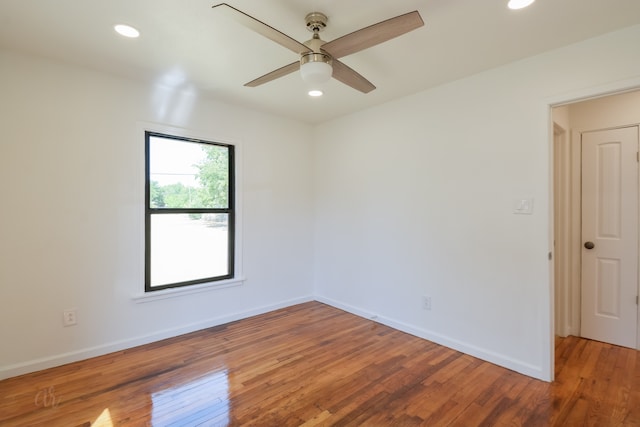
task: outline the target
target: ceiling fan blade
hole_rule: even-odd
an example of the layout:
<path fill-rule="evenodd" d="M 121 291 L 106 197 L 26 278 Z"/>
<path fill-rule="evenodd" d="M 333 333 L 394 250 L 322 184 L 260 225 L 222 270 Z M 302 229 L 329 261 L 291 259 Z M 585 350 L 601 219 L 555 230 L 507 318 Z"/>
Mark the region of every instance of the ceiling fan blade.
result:
<path fill-rule="evenodd" d="M 361 29 L 326 43 L 322 45 L 322 49 L 331 54 L 334 58 L 338 58 L 352 54 L 384 42 L 425 25 L 418 11 L 414 11 L 378 23 Z"/>
<path fill-rule="evenodd" d="M 244 86 L 251 87 L 255 87 L 274 80 L 278 78 L 282 77 L 296 71 L 300 69 L 300 61 L 295 62 L 287 65 L 264 75 L 245 84 Z"/>
<path fill-rule="evenodd" d="M 265 37 L 298 54 L 311 51 L 308 47 L 283 33 L 243 12 L 225 3 L 222 3 L 211 7 L 218 10 L 226 16 L 234 20 L 249 29 L 260 34 Z"/>
<path fill-rule="evenodd" d="M 337 59 L 334 59 L 332 64 L 333 68 L 333 72 L 332 77 L 349 86 L 363 93 L 368 93 L 376 88 L 374 85 L 361 75 Z"/>

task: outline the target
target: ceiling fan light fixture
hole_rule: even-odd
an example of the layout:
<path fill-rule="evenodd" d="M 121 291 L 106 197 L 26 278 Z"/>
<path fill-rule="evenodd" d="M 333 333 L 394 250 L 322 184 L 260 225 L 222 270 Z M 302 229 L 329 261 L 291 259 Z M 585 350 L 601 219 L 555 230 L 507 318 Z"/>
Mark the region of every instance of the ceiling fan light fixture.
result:
<path fill-rule="evenodd" d="M 532 4 L 535 0 L 509 0 L 508 5 L 509 9 L 516 10 L 521 9 L 527 7 Z"/>
<path fill-rule="evenodd" d="M 333 71 L 331 63 L 331 58 L 328 54 L 314 52 L 310 52 L 302 55 L 300 62 L 300 70 L 301 76 L 304 82 L 312 86 L 319 85 L 326 83 L 331 79 Z"/>

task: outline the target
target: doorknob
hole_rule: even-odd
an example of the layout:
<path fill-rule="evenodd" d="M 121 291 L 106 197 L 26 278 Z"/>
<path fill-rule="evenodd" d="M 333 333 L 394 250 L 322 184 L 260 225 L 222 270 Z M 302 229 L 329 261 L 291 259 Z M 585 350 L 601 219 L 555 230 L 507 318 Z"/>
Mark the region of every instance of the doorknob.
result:
<path fill-rule="evenodd" d="M 590 250 L 594 248 L 595 246 L 593 242 L 589 241 L 588 241 L 584 243 L 584 246 L 585 248 Z"/>

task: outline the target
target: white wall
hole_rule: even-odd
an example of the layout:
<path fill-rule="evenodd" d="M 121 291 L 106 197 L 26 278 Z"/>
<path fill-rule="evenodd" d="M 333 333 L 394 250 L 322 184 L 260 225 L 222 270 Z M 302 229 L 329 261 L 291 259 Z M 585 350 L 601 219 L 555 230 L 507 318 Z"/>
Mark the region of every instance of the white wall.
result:
<path fill-rule="evenodd" d="M 0 126 L 2 137 L 0 148 L 0 379 L 5 377 L 146 342 L 303 301 L 312 298 L 312 222 L 313 214 L 310 127 L 293 121 L 200 99 L 193 91 L 133 83 L 94 72 L 0 50 Z M 139 122 L 150 122 L 187 129 L 209 139 L 223 138 L 240 143 L 244 275 L 247 279 L 244 285 L 140 304 L 131 299 L 143 289 L 144 247 L 144 141 Z M 78 308 L 78 326 L 62 327 L 62 311 L 68 308 Z"/>
<path fill-rule="evenodd" d="M 319 299 L 380 321 L 541 379 L 552 378 L 552 288 L 548 253 L 551 249 L 550 229 L 551 127 L 549 105 L 640 82 L 640 57 L 636 52 L 640 37 L 640 25 L 496 69 L 318 126 L 315 150 L 316 225 L 315 230 L 315 286 Z M 534 197 L 533 215 L 513 215 L 513 204 L 519 198 Z M 432 296 L 432 310 L 421 309 L 421 295 Z"/>

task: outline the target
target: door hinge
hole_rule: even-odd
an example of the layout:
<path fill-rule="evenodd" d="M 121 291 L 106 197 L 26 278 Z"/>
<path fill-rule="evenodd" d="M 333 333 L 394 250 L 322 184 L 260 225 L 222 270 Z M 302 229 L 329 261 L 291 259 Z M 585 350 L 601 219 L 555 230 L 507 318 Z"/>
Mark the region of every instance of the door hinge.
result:
<path fill-rule="evenodd" d="M 640 152 L 637 152 L 636 154 L 636 158 L 637 162 L 640 162 Z"/>
<path fill-rule="evenodd" d="M 639 296 L 636 296 L 636 305 L 639 305 Z"/>

